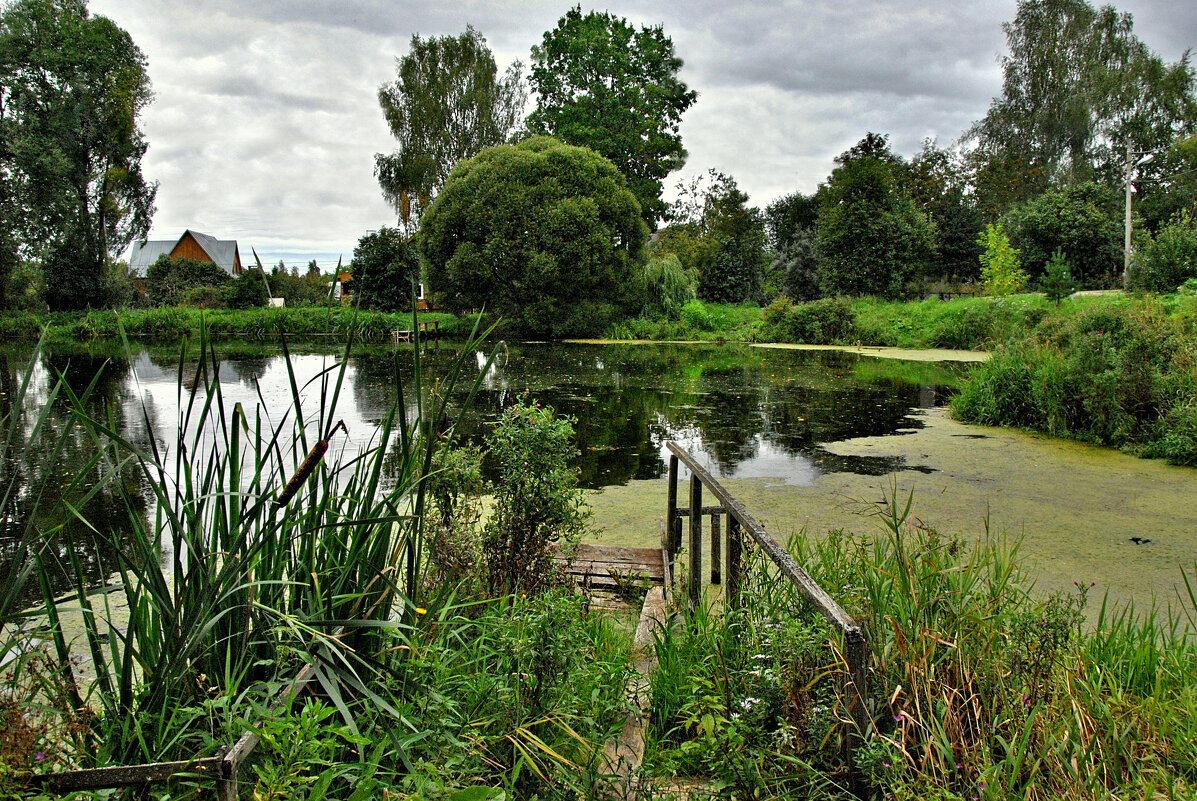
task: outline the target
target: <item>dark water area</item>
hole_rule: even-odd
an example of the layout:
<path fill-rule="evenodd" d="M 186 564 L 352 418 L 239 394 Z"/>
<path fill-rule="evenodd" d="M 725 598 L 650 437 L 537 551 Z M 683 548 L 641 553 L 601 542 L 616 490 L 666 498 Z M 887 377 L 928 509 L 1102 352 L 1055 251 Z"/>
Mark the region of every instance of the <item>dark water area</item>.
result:
<path fill-rule="evenodd" d="M 576 460 L 581 485 L 595 488 L 660 477 L 666 469 L 665 442 L 680 441 L 720 477 L 768 477 L 788 484 L 809 485 L 822 473 L 842 471 L 872 475 L 901 470 L 932 470 L 932 466 L 882 458 L 835 456 L 822 445 L 859 436 L 897 435 L 921 426 L 912 410 L 944 403 L 963 367 L 884 360 L 833 351 L 772 350 L 710 345 L 635 345 L 515 344 L 464 355 L 476 377 L 493 349 L 496 357 L 483 376 L 473 409 L 463 417 L 466 438 L 479 442 L 488 426 L 521 397 L 545 404 L 574 419 L 580 453 Z M 178 350 L 142 349 L 131 354 L 72 349 L 47 352 L 31 363 L 29 350 L 0 349 L 0 413 L 27 434 L 43 407 L 54 429 L 67 425 L 72 402 L 61 396 L 51 404 L 48 392 L 59 373 L 76 392 L 91 385 L 91 397 L 81 410 L 139 447 L 171 452 L 177 440 L 180 400 L 185 403 L 195 375 L 195 358 L 184 362 L 180 377 Z M 0 491 L 11 488 L 15 511 L 0 522 L 0 576 L 6 575 L 22 531 L 31 518 L 41 531 L 54 530 L 56 555 L 78 554 L 80 570 L 99 583 L 117 562 L 109 535 L 130 526 L 130 512 L 110 488 L 95 492 L 79 512 L 89 521 L 35 519 L 54 506 L 54 494 L 91 459 L 91 438 L 76 431 L 56 454 L 16 436 L 0 458 Z M 375 439 L 378 424 L 395 400 L 395 371 L 410 385 L 411 349 L 371 348 L 353 353 L 334 419 L 344 419 L 348 433 L 335 439 L 327 459 L 348 458 Z M 278 426 L 293 405 L 286 363 L 278 348 L 235 344 L 218 346 L 225 408 L 241 403 L 251 417 L 259 413 Z M 291 360 L 309 423 L 322 402 L 320 374 L 340 361 L 340 352 L 292 350 Z M 444 345 L 427 349 L 422 356 L 427 387 L 443 377 L 459 351 Z M 116 476 L 145 507 L 133 512 L 152 516 L 152 495 L 135 465 L 127 463 Z M 13 406 L 24 381 L 28 381 L 24 409 Z"/>

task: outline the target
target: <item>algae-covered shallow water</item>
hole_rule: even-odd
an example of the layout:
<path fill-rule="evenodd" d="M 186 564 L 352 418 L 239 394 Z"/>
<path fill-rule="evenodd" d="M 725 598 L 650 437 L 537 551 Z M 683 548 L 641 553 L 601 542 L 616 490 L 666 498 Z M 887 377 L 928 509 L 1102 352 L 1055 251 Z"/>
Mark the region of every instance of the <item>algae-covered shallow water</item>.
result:
<path fill-rule="evenodd" d="M 1197 473 L 1097 448 L 956 423 L 941 406 L 976 354 L 943 353 L 961 361 L 927 361 L 928 354 L 884 354 L 887 358 L 841 350 L 751 348 L 743 345 L 577 344 L 504 345 L 484 377 L 475 410 L 465 419 L 469 436 L 479 439 L 485 426 L 520 396 L 538 400 L 575 419 L 580 452 L 576 461 L 582 485 L 604 491 L 592 498 L 602 541 L 656 545 L 665 492 L 665 442 L 682 441 L 781 538 L 803 529 L 816 535 L 834 527 L 869 530 L 875 523 L 859 513 L 895 484 L 902 491 L 914 487 L 916 513 L 942 531 L 981 537 L 987 513 L 992 531 L 1020 535 L 1042 589 L 1069 588 L 1074 580 L 1095 581 L 1116 599 L 1171 600 L 1183 566 L 1197 561 L 1197 521 L 1190 502 Z M 161 447 L 173 446 L 178 382 L 177 351 L 138 350 L 129 358 L 111 353 L 59 352 L 46 354 L 34 368 L 34 405 L 56 370 L 78 387 L 100 375 L 92 414 L 110 414 L 128 439 L 148 445 L 147 419 Z M 370 440 L 393 395 L 393 366 L 410 371 L 411 351 L 375 347 L 353 355 L 337 417 L 345 419 L 349 434 L 334 441 L 329 458 L 345 458 Z M 225 408 L 237 402 L 277 415 L 291 404 L 285 363 L 275 347 L 222 344 Z M 99 531 L 117 531 L 128 522 L 123 507 L 101 493 L 86 512 Z M 24 373 L 28 352 L 0 351 L 0 402 L 7 402 Z M 333 352 L 293 349 L 292 363 L 301 384 L 337 359 Z M 85 553 L 85 567 L 98 583 L 114 562 L 110 547 L 97 540 Z M 448 346 L 424 352 L 430 376 L 441 375 L 456 352 Z M 316 412 L 318 385 L 305 390 L 305 409 Z M 11 548 L 11 530 L 0 532 L 0 562 Z M 48 469 L 27 453 L 23 471 Z M 487 354 L 474 353 L 469 362 L 481 370 Z M 82 440 L 68 458 L 83 458 Z M 1152 540 L 1136 546 L 1130 537 Z"/>

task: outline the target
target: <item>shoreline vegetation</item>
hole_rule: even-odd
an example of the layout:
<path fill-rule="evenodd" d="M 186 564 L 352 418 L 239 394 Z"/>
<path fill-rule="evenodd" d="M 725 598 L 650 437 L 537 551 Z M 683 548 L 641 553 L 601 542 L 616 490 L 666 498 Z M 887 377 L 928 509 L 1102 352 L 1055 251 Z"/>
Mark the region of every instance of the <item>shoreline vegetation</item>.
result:
<path fill-rule="evenodd" d="M 1180 465 L 1197 466 L 1197 295 L 1131 295 L 1116 293 L 1076 296 L 1056 303 L 1039 294 L 898 302 L 865 297 L 794 303 L 783 297 L 765 307 L 689 301 L 674 320 L 631 319 L 609 326 L 602 338 L 583 342 L 722 342 L 769 346 L 836 346 L 867 355 L 907 359 L 939 358 L 980 363 L 965 377 L 952 409 L 961 421 L 1038 430 L 1050 435 L 1114 447 Z M 47 344 L 117 340 L 122 328 L 129 337 L 149 341 L 170 341 L 196 336 L 204 325 L 211 340 L 311 339 L 341 343 L 352 337 L 364 342 L 389 342 L 393 332 L 414 329 L 414 315 L 327 307 L 205 311 L 179 307 L 51 314 L 9 313 L 0 315 L 0 340 L 33 342 L 42 336 Z M 444 313 L 424 313 L 421 322 L 435 322 L 443 336 L 462 337 L 469 333 L 473 320 Z"/>

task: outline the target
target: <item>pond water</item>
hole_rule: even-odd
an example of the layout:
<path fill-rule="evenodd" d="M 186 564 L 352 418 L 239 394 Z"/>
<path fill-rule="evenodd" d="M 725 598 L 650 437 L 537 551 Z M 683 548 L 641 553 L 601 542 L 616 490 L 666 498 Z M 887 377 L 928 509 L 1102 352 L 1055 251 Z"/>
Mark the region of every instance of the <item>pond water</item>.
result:
<path fill-rule="evenodd" d="M 976 504 L 1029 511 L 1008 521 L 1013 532 L 1061 507 L 1048 488 L 1046 477 L 1061 469 L 1077 476 L 1076 466 L 1021 434 L 965 426 L 949 421 L 941 408 L 967 367 L 962 364 L 879 359 L 848 352 L 767 349 L 725 345 L 515 344 L 498 346 L 464 426 L 468 437 L 479 440 L 487 423 L 522 396 L 545 404 L 574 419 L 580 452 L 576 461 L 583 487 L 607 490 L 595 499 L 596 515 L 611 541 L 652 545 L 664 498 L 665 442 L 678 440 L 776 526 L 780 536 L 806 526 L 844 525 L 821 510 L 843 506 L 849 487 L 865 501 L 876 501 L 886 487 L 933 486 L 936 493 L 973 504 L 963 511 L 944 506 L 940 520 L 976 529 L 982 522 Z M 34 365 L 26 420 L 44 403 L 51 377 L 60 371 L 74 388 L 97 382 L 89 414 L 108 416 L 121 435 L 136 443 L 171 449 L 177 432 L 179 395 L 190 387 L 195 369 L 186 363 L 180 378 L 177 351 L 148 349 L 129 356 L 77 351 L 48 352 Z M 410 376 L 411 349 L 362 348 L 352 356 L 334 419 L 344 419 L 348 433 L 335 438 L 329 458 L 344 458 L 371 441 L 394 396 L 394 371 Z M 278 349 L 252 344 L 218 345 L 226 409 L 238 402 L 274 418 L 292 406 L 286 363 Z M 1182 489 L 1193 474 L 1108 451 L 1069 445 L 1080 449 L 1099 475 L 1111 464 L 1117 468 L 1119 487 L 1176 485 Z M 316 376 L 339 361 L 338 352 L 292 349 L 291 360 L 309 420 L 319 407 L 321 388 Z M 961 478 L 960 459 L 987 453 L 1009 435 L 1026 448 L 1030 489 L 1017 486 L 1023 473 L 1010 472 L 1014 451 L 992 451 L 989 464 L 972 467 L 981 478 Z M 1192 528 L 1176 552 L 1153 551 L 1162 560 L 1148 587 L 1116 594 L 1129 597 L 1151 593 L 1177 578 L 1193 539 Z M 10 402 L 28 371 L 29 351 L 0 350 L 0 406 Z M 85 514 L 102 532 L 128 525 L 128 514 L 102 493 L 93 499 Z M 2 467 L 11 475 L 52 469 L 46 454 L 10 453 Z M 447 345 L 425 349 L 423 360 L 429 379 L 442 376 L 459 352 Z M 98 582 L 113 556 L 102 541 L 84 548 L 84 567 Z M 15 521 L 6 521 L 0 533 L 0 576 L 13 548 Z M 1091 541 L 1084 547 L 1093 557 L 1084 569 L 1123 558 L 1118 548 L 1098 552 Z M 1084 486 L 1066 488 L 1083 513 L 1094 507 Z M 1156 530 L 1188 523 L 1151 518 L 1156 543 L 1176 537 Z M 68 443 L 66 461 L 84 459 L 85 441 Z M 465 354 L 477 376 L 490 352 Z M 1135 525 L 1128 523 L 1109 539 L 1121 546 Z M 68 412 L 61 403 L 52 420 L 60 426 Z M 1006 477 L 988 487 L 986 475 Z M 75 536 L 91 539 L 78 525 Z M 126 482 L 140 481 L 131 470 Z"/>

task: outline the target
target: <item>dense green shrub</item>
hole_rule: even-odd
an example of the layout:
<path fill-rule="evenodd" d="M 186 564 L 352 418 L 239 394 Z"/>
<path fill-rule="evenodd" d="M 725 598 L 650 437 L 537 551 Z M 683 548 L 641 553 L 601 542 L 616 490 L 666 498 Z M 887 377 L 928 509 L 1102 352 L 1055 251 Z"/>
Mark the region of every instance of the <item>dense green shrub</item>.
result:
<path fill-rule="evenodd" d="M 187 292 L 197 287 L 212 287 L 223 288 L 230 280 L 230 276 L 219 266 L 211 262 L 188 259 L 171 259 L 168 255 L 164 254 L 146 270 L 146 301 L 152 306 L 170 306 L 184 304 Z"/>
<path fill-rule="evenodd" d="M 716 321 L 705 303 L 696 299 L 688 302 L 681 308 L 680 319 L 685 328 L 698 332 L 708 332 L 716 329 Z"/>
<path fill-rule="evenodd" d="M 1188 280 L 1197 278 L 1197 221 L 1188 210 L 1182 210 L 1154 237 L 1149 237 L 1147 243 L 1135 256 L 1132 262 L 1129 278 L 1130 285 L 1134 288 L 1163 292 L 1173 292 Z"/>
<path fill-rule="evenodd" d="M 1168 315 L 1160 303 L 1139 303 L 1088 307 L 1074 314 L 1050 316 L 1028 335 L 1010 340 L 990 361 L 976 368 L 953 401 L 953 410 L 961 419 L 985 424 L 1023 426 L 1066 437 L 1143 452 L 1181 463 L 1190 463 L 1197 448 L 1192 422 L 1192 407 L 1197 401 L 1197 380 L 1194 376 L 1194 330 L 1186 330 L 1183 316 Z"/>
<path fill-rule="evenodd" d="M 1071 266 L 1074 278 L 1084 286 L 1098 286 L 1117 282 L 1122 263 L 1123 231 L 1117 198 L 1110 188 L 1091 183 L 1082 183 L 1059 190 L 1050 190 L 1036 198 L 1013 208 L 1003 220 L 1004 227 L 1020 252 L 1023 266 L 1032 279 L 1039 278 L 1055 251 L 1062 250 Z"/>
<path fill-rule="evenodd" d="M 229 309 L 252 309 L 266 306 L 268 298 L 268 293 L 261 270 L 255 268 L 244 271 L 227 286 L 225 301 Z"/>
<path fill-rule="evenodd" d="M 850 342 L 855 338 L 855 315 L 851 307 L 841 299 L 831 298 L 805 303 L 794 304 L 785 296 L 781 296 L 763 310 L 764 323 L 761 329 L 761 337 L 767 341 L 812 344 L 832 344 Z"/>
<path fill-rule="evenodd" d="M 577 474 L 568 464 L 577 455 L 572 419 L 558 418 L 550 408 L 521 400 L 504 414 L 503 418 L 486 437 L 487 452 L 497 471 L 492 511 L 482 530 L 482 546 L 485 562 L 487 587 L 493 595 L 542 591 L 554 583 L 553 547 L 568 553 L 588 528 L 589 507 L 577 485 Z"/>

